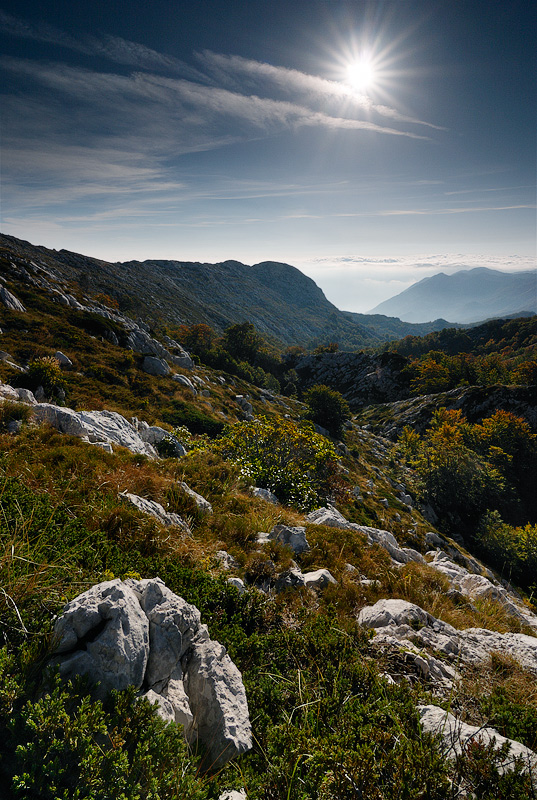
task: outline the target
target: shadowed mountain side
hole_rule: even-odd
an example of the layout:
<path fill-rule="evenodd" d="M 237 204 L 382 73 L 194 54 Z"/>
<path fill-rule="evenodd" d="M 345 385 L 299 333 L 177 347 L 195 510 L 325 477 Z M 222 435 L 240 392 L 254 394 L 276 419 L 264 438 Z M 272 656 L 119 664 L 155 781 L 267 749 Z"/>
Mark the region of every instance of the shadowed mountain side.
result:
<path fill-rule="evenodd" d="M 231 260 L 215 264 L 166 260 L 153 260 L 112 263 L 64 250 L 56 251 L 22 241 L 10 236 L 0 235 L 0 247 L 8 257 L 12 254 L 47 265 L 65 280 L 75 282 L 86 294 L 105 293 L 116 300 L 122 312 L 156 322 L 175 325 L 206 323 L 221 333 L 228 325 L 249 320 L 265 336 L 272 337 L 287 345 L 315 346 L 333 341 L 339 343 L 341 349 L 353 350 L 378 344 L 407 335 L 422 335 L 449 325 L 442 319 L 423 325 L 415 325 L 380 316 L 357 315 L 341 311 L 329 301 L 313 280 L 288 264 L 273 262 L 265 262 L 250 266 Z"/>
<path fill-rule="evenodd" d="M 463 270 L 451 275 L 442 273 L 423 279 L 399 294 L 372 309 L 371 314 L 385 314 L 398 317 L 408 322 L 421 323 L 440 316 L 447 317 L 461 323 L 469 323 L 497 317 L 525 314 L 530 315 L 537 312 L 537 270 L 512 273 L 506 273 L 486 268 L 477 268 L 470 270 Z"/>

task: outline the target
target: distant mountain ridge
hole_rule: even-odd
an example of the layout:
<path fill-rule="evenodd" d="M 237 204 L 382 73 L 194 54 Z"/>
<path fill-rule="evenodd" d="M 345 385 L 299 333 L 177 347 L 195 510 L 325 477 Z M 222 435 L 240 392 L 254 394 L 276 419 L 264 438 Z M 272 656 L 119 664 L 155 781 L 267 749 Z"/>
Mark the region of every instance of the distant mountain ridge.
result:
<path fill-rule="evenodd" d="M 423 279 L 399 294 L 381 303 L 368 313 L 373 314 L 384 314 L 398 317 L 406 322 L 423 323 L 438 317 L 446 317 L 459 323 L 472 323 L 494 318 L 537 313 L 537 270 L 509 273 L 482 267 L 469 270 L 462 270 L 450 275 L 442 273 Z"/>
<path fill-rule="evenodd" d="M 314 346 L 334 341 L 340 343 L 340 349 L 353 350 L 372 346 L 408 335 L 423 335 L 450 325 L 445 319 L 419 326 L 382 316 L 358 315 L 341 311 L 329 301 L 313 280 L 291 265 L 268 261 L 250 266 L 231 260 L 213 264 L 167 260 L 152 260 L 111 263 L 65 250 L 56 251 L 5 235 L 0 234 L 0 254 L 38 260 L 46 264 L 65 280 L 74 282 L 86 293 L 104 293 L 117 300 L 123 312 L 144 318 L 151 322 L 170 325 L 206 323 L 220 332 L 233 323 L 251 321 L 264 336 L 274 338 L 286 345 Z"/>

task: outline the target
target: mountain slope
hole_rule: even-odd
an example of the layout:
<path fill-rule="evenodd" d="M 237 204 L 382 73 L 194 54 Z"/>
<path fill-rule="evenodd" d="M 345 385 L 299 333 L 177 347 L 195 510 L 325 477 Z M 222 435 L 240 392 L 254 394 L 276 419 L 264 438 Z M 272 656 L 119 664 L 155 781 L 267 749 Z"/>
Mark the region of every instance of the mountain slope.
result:
<path fill-rule="evenodd" d="M 460 323 L 476 322 L 491 318 L 514 315 L 524 312 L 537 312 L 537 270 L 509 274 L 486 268 L 476 268 L 471 270 L 464 270 L 451 275 L 442 273 L 423 279 L 396 296 L 376 306 L 370 313 L 375 314 L 379 313 L 399 317 L 405 321 L 417 323 L 441 317 L 452 319 Z"/>
<path fill-rule="evenodd" d="M 358 316 L 341 311 L 328 301 L 314 281 L 289 264 L 266 262 L 250 266 L 232 260 L 215 264 L 161 260 L 132 261 L 123 263 L 111 263 L 64 250 L 57 251 L 33 245 L 10 236 L 0 236 L 0 254 L 6 257 L 33 260 L 52 270 L 62 279 L 76 283 L 83 292 L 91 294 L 102 292 L 114 298 L 123 312 L 146 318 L 150 321 L 172 325 L 206 323 L 220 332 L 233 323 L 251 321 L 261 333 L 288 345 L 314 346 L 334 341 L 343 349 L 357 349 L 407 335 L 422 335 L 447 326 L 443 320 L 421 326 L 381 317 Z"/>

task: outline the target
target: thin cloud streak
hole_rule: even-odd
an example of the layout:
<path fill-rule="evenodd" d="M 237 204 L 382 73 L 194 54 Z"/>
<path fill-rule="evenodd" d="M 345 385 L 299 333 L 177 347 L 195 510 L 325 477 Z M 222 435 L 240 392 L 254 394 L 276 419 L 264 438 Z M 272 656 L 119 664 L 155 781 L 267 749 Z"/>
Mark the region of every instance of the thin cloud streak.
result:
<path fill-rule="evenodd" d="M 438 130 L 446 130 L 440 126 L 404 115 L 390 107 L 373 103 L 370 98 L 365 95 L 357 94 L 351 87 L 339 82 L 329 80 L 293 69 L 273 65 L 238 56 L 217 54 L 207 50 L 197 55 L 202 64 L 207 68 L 215 70 L 217 77 L 243 75 L 250 78 L 267 80 L 273 83 L 281 90 L 299 92 L 317 96 L 341 99 L 358 108 L 384 116 L 400 122 L 422 125 Z"/>

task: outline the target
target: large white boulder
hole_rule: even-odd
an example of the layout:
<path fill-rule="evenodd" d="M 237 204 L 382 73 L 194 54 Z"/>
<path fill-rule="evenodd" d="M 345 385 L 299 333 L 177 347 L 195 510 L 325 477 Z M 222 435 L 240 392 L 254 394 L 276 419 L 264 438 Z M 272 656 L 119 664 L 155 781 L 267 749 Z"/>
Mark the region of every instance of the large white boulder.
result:
<path fill-rule="evenodd" d="M 122 581 L 118 579 L 98 584 L 69 603 L 55 625 L 54 632 L 56 644 L 55 657 L 62 675 L 84 674 L 94 683 L 98 683 L 97 694 L 102 697 L 109 689 L 123 689 L 132 684 L 152 703 L 158 703 L 158 712 L 165 720 L 182 724 L 186 739 L 193 744 L 199 740 L 204 746 L 206 754 L 201 767 L 205 770 L 219 768 L 233 757 L 251 748 L 252 740 L 247 701 L 241 675 L 222 645 L 210 639 L 206 626 L 202 625 L 199 609 L 173 593 L 159 578 Z"/>
<path fill-rule="evenodd" d="M 142 610 L 136 596 L 130 587 L 117 579 L 96 585 L 70 602 L 56 621 L 54 628 L 55 651 L 60 657 L 60 674 L 66 678 L 78 674 L 86 675 L 92 682 L 101 684 L 98 691 L 101 696 L 111 689 L 121 690 L 131 685 L 138 687 L 142 685 L 149 656 L 149 622 Z"/>
<path fill-rule="evenodd" d="M 69 408 L 63 408 L 47 403 L 38 403 L 31 411 L 36 422 L 47 423 L 60 432 L 86 439 L 91 442 L 107 442 L 125 447 L 135 453 L 143 454 L 153 458 L 157 456 L 156 451 L 152 445 L 143 441 L 132 424 L 118 413 L 109 411 L 83 411 L 77 412 Z"/>

